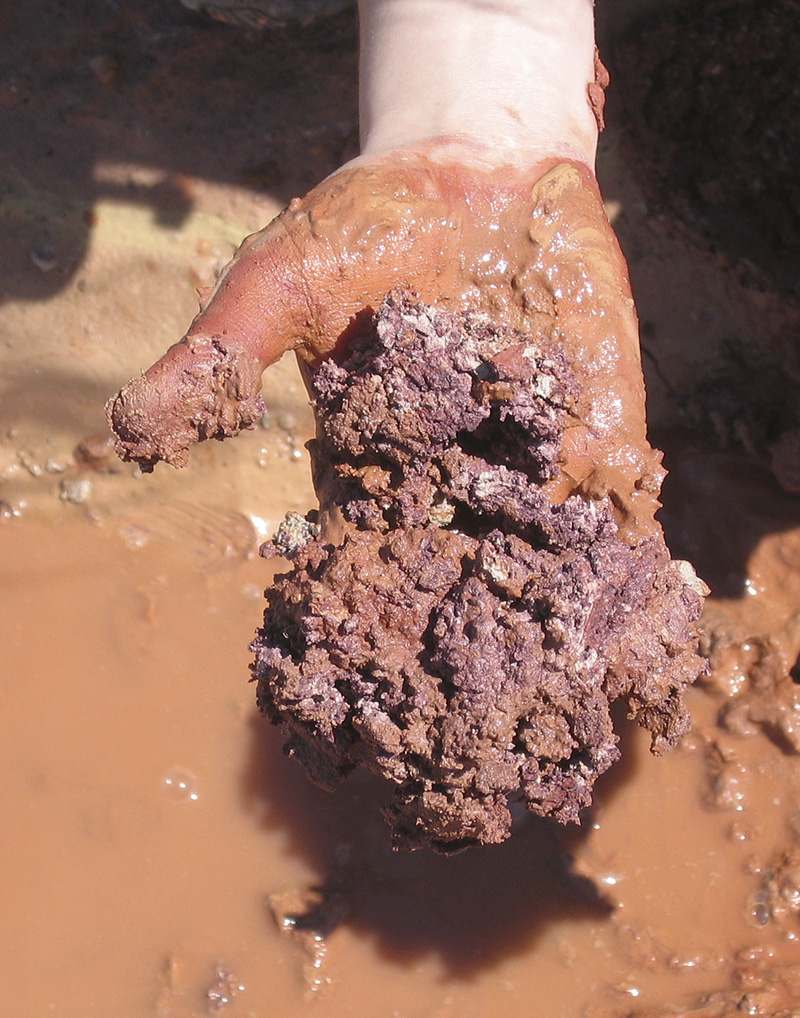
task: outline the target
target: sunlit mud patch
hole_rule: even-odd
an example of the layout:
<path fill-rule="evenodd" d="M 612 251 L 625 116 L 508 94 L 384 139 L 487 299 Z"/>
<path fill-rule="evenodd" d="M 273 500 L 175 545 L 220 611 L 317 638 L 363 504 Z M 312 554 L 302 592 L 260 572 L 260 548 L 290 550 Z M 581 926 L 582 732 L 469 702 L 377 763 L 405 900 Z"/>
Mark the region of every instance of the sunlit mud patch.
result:
<path fill-rule="evenodd" d="M 508 795 L 518 796 L 537 814 L 572 822 L 590 802 L 593 783 L 619 756 L 608 707 L 619 697 L 651 736 L 655 753 L 668 750 L 689 727 L 681 692 L 705 669 L 695 650 L 694 629 L 705 589 L 688 563 L 671 561 L 660 533 L 633 546 L 621 540 L 608 503 L 574 496 L 553 505 L 541 486 L 558 472 L 560 439 L 581 390 L 558 343 L 491 327 L 484 315 L 437 312 L 408 294 L 391 293 L 378 310 L 373 327 L 351 343 L 342 361 L 323 364 L 311 380 L 319 434 L 311 449 L 322 510 L 307 521 L 291 516 L 266 551 L 290 556 L 295 566 L 269 589 L 264 625 L 254 644 L 260 708 L 284 727 L 290 752 L 302 760 L 314 780 L 328 788 L 361 763 L 397 784 L 395 803 L 387 812 L 396 845 L 413 848 L 428 843 L 442 852 L 505 839 L 511 831 Z"/>

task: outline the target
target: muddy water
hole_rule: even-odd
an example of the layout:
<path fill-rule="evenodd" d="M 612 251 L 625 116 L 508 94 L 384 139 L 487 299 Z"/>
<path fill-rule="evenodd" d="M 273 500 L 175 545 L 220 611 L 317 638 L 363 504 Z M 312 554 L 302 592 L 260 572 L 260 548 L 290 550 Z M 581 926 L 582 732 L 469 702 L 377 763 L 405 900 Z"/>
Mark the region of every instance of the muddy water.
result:
<path fill-rule="evenodd" d="M 123 515 L 92 523 L 73 506 L 52 523 L 9 518 L 0 529 L 0 626 L 3 654 L 2 886 L 2 1013 L 76 1018 L 223 1015 L 236 1016 L 515 1016 L 605 1018 L 683 1004 L 722 990 L 736 1007 L 745 993 L 788 993 L 775 972 L 798 957 L 796 830 L 799 795 L 796 757 L 757 726 L 738 734 L 715 723 L 732 690 L 714 683 L 692 694 L 695 729 L 675 753 L 658 760 L 649 756 L 642 733 L 619 721 L 625 759 L 600 783 L 595 810 L 579 830 L 521 816 L 511 842 L 449 858 L 392 852 L 378 807 L 388 797 L 377 779 L 354 777 L 332 796 L 310 787 L 298 765 L 282 756 L 277 734 L 255 713 L 246 647 L 258 620 L 270 566 L 255 555 L 257 537 L 239 520 L 230 541 L 178 540 L 174 531 Z M 756 553 L 760 598 L 785 598 L 773 635 L 789 652 L 793 590 L 774 586 L 774 564 L 798 538 L 785 531 Z M 730 619 L 744 599 L 718 602 Z M 687 460 L 685 486 L 698 470 Z"/>
<path fill-rule="evenodd" d="M 281 362 L 264 379 L 273 426 L 198 451 L 188 471 L 140 477 L 127 472 L 87 474 L 71 458 L 75 443 L 103 427 L 103 400 L 184 331 L 196 308 L 194 286 L 207 284 L 241 238 L 343 162 L 355 123 L 355 31 L 332 46 L 275 38 L 261 45 L 169 14 L 182 8 L 144 0 L 135 11 L 98 6 L 31 3 L 0 11 L 19 56 L 18 69 L 0 84 L 0 103 L 11 126 L 1 138 L 8 180 L 0 343 L 0 749 L 4 771 L 0 789 L 0 1016 L 76 1018 L 186 1018 L 190 1016 L 471 1018 L 599 1018 L 680 1015 L 708 994 L 718 994 L 697 1016 L 793 1014 L 799 1003 L 798 776 L 794 671 L 800 644 L 800 509 L 746 462 L 700 451 L 671 457 L 664 518 L 673 551 L 692 560 L 716 590 L 706 618 L 715 673 L 690 699 L 696 728 L 675 753 L 656 761 L 621 719 L 624 758 L 599 787 L 596 809 L 579 832 L 522 819 L 510 843 L 448 859 L 393 854 L 377 808 L 385 796 L 378 783 L 354 777 L 332 796 L 312 789 L 254 710 L 246 647 L 258 623 L 269 567 L 253 555 L 257 540 L 242 512 L 274 525 L 286 511 L 310 506 L 301 385 Z M 750 345 L 754 329 L 716 260 L 694 253 L 649 216 L 610 130 L 605 134 L 604 192 L 615 208 L 645 329 L 650 423 L 673 426 L 676 406 L 733 335 Z M 58 27 L 43 48 L 42 24 Z"/>

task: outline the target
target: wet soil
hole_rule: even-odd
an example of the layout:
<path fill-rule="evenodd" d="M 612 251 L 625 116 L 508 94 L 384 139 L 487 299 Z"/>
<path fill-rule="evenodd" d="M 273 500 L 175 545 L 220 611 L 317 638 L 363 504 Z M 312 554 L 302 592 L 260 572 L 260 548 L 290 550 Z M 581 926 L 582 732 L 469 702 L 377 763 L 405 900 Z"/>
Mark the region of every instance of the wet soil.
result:
<path fill-rule="evenodd" d="M 0 135 L 4 231 L 0 318 L 0 630 L 5 728 L 0 812 L 7 831 L 0 853 L 3 1012 L 76 1018 L 221 1015 L 421 1016 L 597 1018 L 792 1014 L 799 1002 L 800 864 L 797 661 L 800 650 L 800 499 L 775 479 L 776 445 L 794 424 L 783 410 L 795 394 L 792 298 L 739 272 L 734 260 L 656 202 L 623 134 L 619 95 L 610 90 L 601 166 L 603 191 L 629 260 L 642 323 L 652 436 L 670 467 L 660 516 L 673 554 L 692 560 L 711 585 L 703 646 L 714 670 L 687 698 L 694 725 L 670 756 L 652 758 L 645 734 L 616 716 L 622 760 L 597 782 L 594 806 L 578 827 L 520 815 L 510 841 L 449 858 L 393 852 L 380 811 L 387 792 L 371 775 L 353 775 L 333 794 L 314 789 L 255 706 L 248 651 L 274 567 L 255 552 L 289 510 L 306 511 L 313 499 L 304 444 L 313 431 L 303 387 L 292 365 L 283 362 L 266 376 L 264 425 L 224 445 L 206 444 L 185 471 L 147 475 L 111 460 L 103 429 L 104 400 L 184 331 L 196 307 L 194 286 L 207 285 L 239 240 L 346 158 L 355 124 L 355 25 L 347 13 L 310 28 L 253 38 L 168 5 L 144 3 L 133 13 L 99 2 L 36 4 L 1 12 L 0 102 L 11 129 Z M 627 6 L 600 11 L 608 35 Z"/>
<path fill-rule="evenodd" d="M 614 47 L 615 80 L 624 103 L 633 152 L 645 175 L 649 193 L 708 243 L 724 253 L 739 272 L 766 287 L 800 297 L 800 183 L 796 170 L 800 155 L 800 139 L 796 127 L 800 114 L 800 96 L 796 87 L 796 67 L 800 61 L 799 6 L 796 0 L 769 0 L 758 5 L 747 0 L 718 0 L 700 5 L 684 0 L 638 26 Z"/>
<path fill-rule="evenodd" d="M 787 765 L 786 747 L 757 728 L 745 735 L 719 729 L 714 720 L 730 691 L 698 690 L 689 697 L 696 728 L 673 755 L 653 759 L 642 733 L 618 717 L 624 759 L 598 786 L 595 809 L 578 829 L 520 816 L 511 841 L 451 858 L 392 852 L 380 811 L 387 791 L 375 778 L 353 776 L 335 793 L 320 792 L 282 752 L 280 734 L 258 715 L 246 681 L 247 643 L 260 614 L 260 591 L 270 572 L 248 544 L 226 551 L 137 523 L 63 518 L 58 524 L 11 520 L 0 532 L 7 735 L 2 750 L 6 776 L 0 802 L 15 831 L 3 848 L 3 942 L 8 946 L 2 998 L 15 1013 L 77 1015 L 199 1015 L 215 1012 L 208 998 L 226 971 L 237 990 L 224 1015 L 373 1014 L 529 1015 L 532 998 L 541 1016 L 625 1014 L 733 986 L 740 966 L 767 983 L 772 969 L 796 958 L 797 898 L 792 829 L 798 804 L 797 773 Z"/>
<path fill-rule="evenodd" d="M 287 749 L 322 787 L 332 787 L 360 764 L 395 783 L 395 801 L 387 814 L 396 846 L 450 852 L 507 839 L 511 833 L 510 798 L 537 815 L 574 823 L 590 803 L 594 780 L 620 757 L 610 711 L 617 698 L 651 735 L 654 753 L 672 749 L 690 725 L 682 694 L 705 669 L 695 633 L 706 589 L 687 562 L 671 561 L 660 532 L 625 540 L 609 506 L 573 495 L 553 505 L 543 487 L 564 462 L 562 439 L 582 392 L 564 347 L 545 326 L 528 335 L 493 326 L 483 314 L 438 311 L 407 290 L 396 290 L 375 311 L 374 322 L 349 339 L 346 353 L 308 374 L 318 436 L 309 446 L 320 507 L 306 518 L 291 514 L 265 553 L 290 556 L 294 568 L 268 589 L 264 625 L 253 644 L 259 706 L 285 730 Z"/>

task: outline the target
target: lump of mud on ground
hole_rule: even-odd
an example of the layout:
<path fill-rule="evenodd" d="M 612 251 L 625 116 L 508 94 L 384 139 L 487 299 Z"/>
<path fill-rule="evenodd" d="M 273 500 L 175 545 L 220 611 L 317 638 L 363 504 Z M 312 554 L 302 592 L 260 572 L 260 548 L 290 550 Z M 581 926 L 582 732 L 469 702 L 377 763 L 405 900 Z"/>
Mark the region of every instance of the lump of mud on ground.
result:
<path fill-rule="evenodd" d="M 304 529 L 290 518 L 266 553 L 290 554 L 294 567 L 271 586 L 263 626 L 253 643 L 259 707 L 285 731 L 287 751 L 302 762 L 315 782 L 329 788 L 360 764 L 396 783 L 395 802 L 387 811 L 396 845 L 454 851 L 474 843 L 500 842 L 510 834 L 509 797 L 522 799 L 533 813 L 573 822 L 590 800 L 593 783 L 619 756 L 608 707 L 621 696 L 641 725 L 651 731 L 654 752 L 668 750 L 688 727 L 681 691 L 703 670 L 692 633 L 702 602 L 702 585 L 688 564 L 671 561 L 660 534 L 633 547 L 621 541 L 607 504 L 572 497 L 552 505 L 540 485 L 557 472 L 561 435 L 580 390 L 558 342 L 491 327 L 484 315 L 440 312 L 396 291 L 382 303 L 369 330 L 353 341 L 340 362 L 325 362 L 310 380 L 317 419 L 317 438 L 310 446 L 321 510 Z"/>
<path fill-rule="evenodd" d="M 765 735 L 786 754 L 800 755 L 800 731 L 797 720 L 800 715 L 800 686 L 798 682 L 798 662 L 790 666 L 780 641 L 768 636 L 748 636 L 746 640 L 738 640 L 725 634 L 725 612 L 711 612 L 707 620 L 709 646 L 706 654 L 712 670 L 705 686 L 712 692 L 726 697 L 718 718 L 720 727 L 740 738 L 749 738 L 760 732 Z"/>
<path fill-rule="evenodd" d="M 743 1015 L 756 1015 L 760 1018 L 793 1018 L 797 1013 L 797 1001 L 800 997 L 800 965 L 782 963 L 777 960 L 778 950 L 763 943 L 756 947 L 744 949 L 735 954 L 731 988 L 711 993 L 699 999 L 684 1001 L 679 1009 L 672 1004 L 628 1012 L 628 1018 L 722 1018 L 739 1018 Z"/>

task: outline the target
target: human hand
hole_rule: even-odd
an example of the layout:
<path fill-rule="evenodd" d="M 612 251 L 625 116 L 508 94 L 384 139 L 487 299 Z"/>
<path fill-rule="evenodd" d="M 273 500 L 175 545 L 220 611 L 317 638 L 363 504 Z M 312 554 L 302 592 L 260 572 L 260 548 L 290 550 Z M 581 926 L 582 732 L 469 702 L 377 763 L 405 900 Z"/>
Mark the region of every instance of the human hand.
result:
<path fill-rule="evenodd" d="M 377 0 L 362 5 L 365 60 L 362 67 L 363 154 L 291 206 L 264 230 L 246 240 L 211 292 L 202 295 L 202 309 L 182 342 L 110 402 L 109 419 L 118 436 L 118 452 L 149 470 L 158 459 L 183 466 L 192 441 L 225 437 L 253 424 L 264 410 L 258 395 L 261 370 L 291 348 L 312 365 L 333 352 L 356 322 L 398 284 L 412 289 L 425 301 L 447 309 L 475 308 L 487 312 L 494 323 L 529 332 L 545 327 L 555 330 L 583 387 L 582 400 L 565 438 L 562 470 L 549 487 L 555 501 L 573 492 L 612 499 L 622 526 L 648 533 L 661 474 L 646 440 L 637 326 L 625 266 L 602 206 L 592 170 L 602 83 L 594 53 L 590 2 L 569 0 L 555 19 L 521 20 L 520 0 L 509 0 L 473 30 L 498 36 L 476 74 L 459 74 L 474 56 L 468 19 L 458 0 L 415 12 L 426 0 L 404 0 L 403 6 Z M 435 62 L 409 30 L 424 16 L 429 50 L 446 37 L 451 54 Z M 515 81 L 513 71 L 535 57 L 537 65 L 525 81 Z M 426 110 L 432 88 L 444 96 L 432 112 Z"/>
<path fill-rule="evenodd" d="M 659 455 L 647 444 L 637 326 L 625 265 L 603 208 L 592 168 L 604 80 L 594 50 L 590 0 L 362 0 L 362 153 L 247 241 L 208 294 L 186 337 L 108 405 L 120 453 L 150 469 L 159 458 L 181 466 L 193 440 L 232 435 L 261 416 L 260 371 L 291 348 L 301 357 L 319 420 L 312 456 L 322 513 L 288 519 L 271 547 L 295 562 L 268 592 L 269 608 L 253 646 L 260 707 L 284 728 L 287 744 L 319 784 L 332 785 L 360 762 L 396 782 L 396 804 L 388 811 L 397 844 L 455 850 L 473 842 L 503 840 L 511 830 L 507 796 L 519 795 L 534 812 L 572 821 L 589 801 L 593 782 L 618 756 L 609 703 L 622 696 L 660 753 L 674 744 L 689 724 L 681 691 L 702 669 L 693 633 L 704 590 L 688 564 L 671 562 L 654 516 L 662 474 Z"/>

